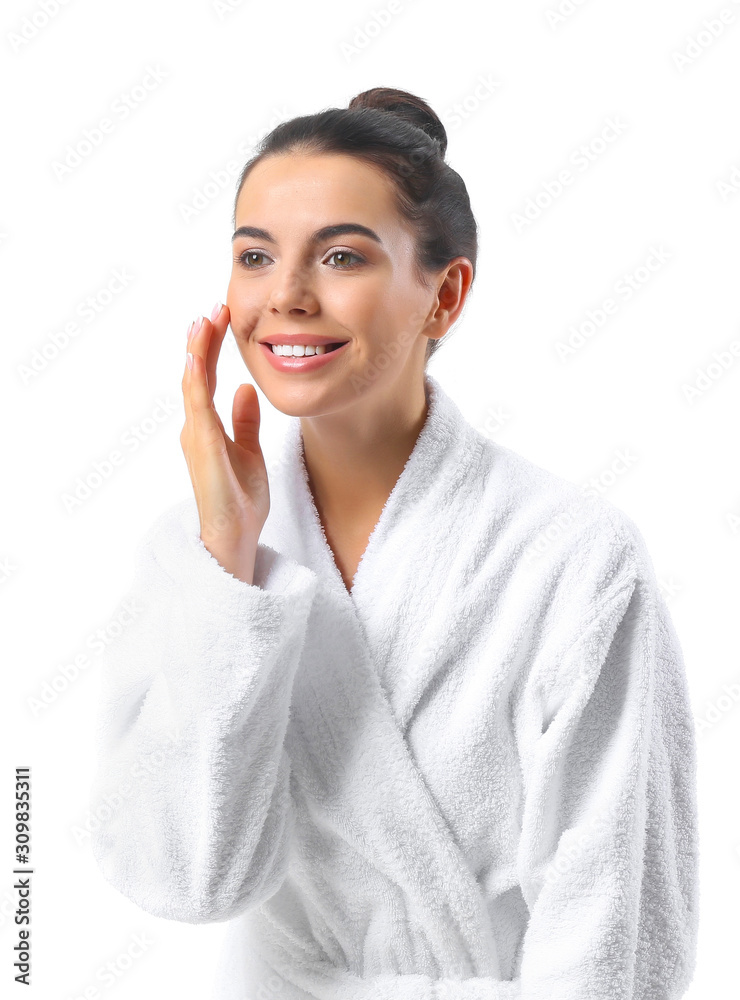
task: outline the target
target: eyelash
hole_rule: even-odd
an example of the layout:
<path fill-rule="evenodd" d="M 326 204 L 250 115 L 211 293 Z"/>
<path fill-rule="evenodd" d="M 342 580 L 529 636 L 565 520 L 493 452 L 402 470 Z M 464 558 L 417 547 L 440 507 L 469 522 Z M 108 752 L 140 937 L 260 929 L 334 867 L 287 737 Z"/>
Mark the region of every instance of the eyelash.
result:
<path fill-rule="evenodd" d="M 332 252 L 329 256 L 330 258 L 340 253 L 356 258 L 358 263 L 342 266 L 328 265 L 337 270 L 352 270 L 364 264 L 365 260 L 360 255 L 345 249 L 341 249 Z M 250 267 L 246 262 L 245 258 L 251 255 L 256 255 L 268 257 L 268 255 L 261 251 L 247 250 L 233 259 L 240 264 L 246 269 L 251 270 L 258 270 L 261 268 L 255 267 Z"/>

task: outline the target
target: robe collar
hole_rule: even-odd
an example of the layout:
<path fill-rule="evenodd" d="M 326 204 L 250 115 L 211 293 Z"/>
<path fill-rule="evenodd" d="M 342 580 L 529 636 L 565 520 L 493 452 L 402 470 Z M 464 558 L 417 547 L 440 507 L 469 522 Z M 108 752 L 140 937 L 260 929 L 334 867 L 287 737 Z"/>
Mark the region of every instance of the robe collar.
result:
<path fill-rule="evenodd" d="M 431 490 L 458 480 L 465 472 L 464 466 L 483 439 L 467 422 L 459 409 L 435 378 L 425 373 L 424 382 L 428 405 L 427 416 L 410 455 L 380 514 L 357 568 L 351 590 L 347 590 L 332 553 L 311 492 L 303 452 L 303 441 L 300 417 L 290 418 L 279 458 L 270 470 L 271 508 L 261 539 L 317 572 L 345 601 L 358 602 L 370 597 L 379 584 L 380 558 L 385 542 L 405 518 L 413 517 L 423 498 Z"/>

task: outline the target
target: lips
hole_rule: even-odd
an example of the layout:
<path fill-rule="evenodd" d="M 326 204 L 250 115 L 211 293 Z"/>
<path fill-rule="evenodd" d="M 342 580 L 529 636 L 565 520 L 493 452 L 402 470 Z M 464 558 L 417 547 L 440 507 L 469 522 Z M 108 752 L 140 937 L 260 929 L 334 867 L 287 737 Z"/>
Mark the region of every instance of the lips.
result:
<path fill-rule="evenodd" d="M 275 354 L 271 344 L 267 342 L 261 342 L 259 345 L 264 353 L 266 360 L 274 370 L 289 374 L 309 373 L 318 371 L 328 364 L 332 363 L 335 354 L 341 355 L 349 350 L 349 341 L 342 341 L 333 350 L 326 346 L 323 354 L 319 354 L 296 356 L 287 356 Z"/>

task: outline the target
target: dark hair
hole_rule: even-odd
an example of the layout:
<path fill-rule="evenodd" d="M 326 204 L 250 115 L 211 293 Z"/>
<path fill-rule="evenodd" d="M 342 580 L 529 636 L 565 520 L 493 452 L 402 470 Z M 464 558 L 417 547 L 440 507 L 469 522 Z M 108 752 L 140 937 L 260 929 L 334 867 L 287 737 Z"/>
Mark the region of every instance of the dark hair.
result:
<path fill-rule="evenodd" d="M 236 221 L 236 203 L 245 179 L 256 164 L 267 156 L 293 152 L 349 154 L 381 168 L 395 183 L 397 209 L 416 234 L 416 274 L 421 283 L 429 286 L 428 275 L 439 270 L 456 257 L 463 256 L 470 260 L 475 274 L 478 247 L 477 228 L 466 187 L 461 177 L 444 159 L 447 147 L 446 131 L 440 119 L 423 99 L 401 90 L 376 87 L 356 95 L 346 108 L 330 108 L 312 115 L 300 116 L 281 123 L 260 140 L 255 154 L 244 166 L 238 182 L 234 205 L 234 225 Z M 430 339 L 426 348 L 425 365 L 442 341 Z"/>

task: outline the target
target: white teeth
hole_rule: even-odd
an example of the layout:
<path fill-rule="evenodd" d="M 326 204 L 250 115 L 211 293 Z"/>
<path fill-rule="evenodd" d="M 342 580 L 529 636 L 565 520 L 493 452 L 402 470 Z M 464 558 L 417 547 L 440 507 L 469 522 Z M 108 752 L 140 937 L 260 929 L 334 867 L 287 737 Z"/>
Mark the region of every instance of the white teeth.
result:
<path fill-rule="evenodd" d="M 282 356 L 311 356 L 315 354 L 323 354 L 327 351 L 325 345 L 297 345 L 271 345 L 274 354 Z"/>

